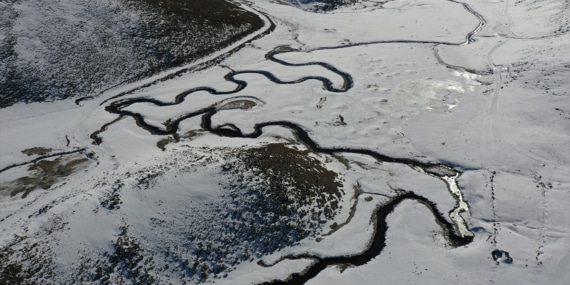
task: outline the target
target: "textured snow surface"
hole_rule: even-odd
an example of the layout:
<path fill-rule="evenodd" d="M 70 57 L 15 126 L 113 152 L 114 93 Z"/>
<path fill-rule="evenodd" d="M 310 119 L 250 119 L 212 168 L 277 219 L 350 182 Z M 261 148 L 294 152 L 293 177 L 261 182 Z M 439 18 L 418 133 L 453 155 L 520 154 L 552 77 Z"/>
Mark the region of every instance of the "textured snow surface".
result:
<path fill-rule="evenodd" d="M 566 0 L 520 1 L 355 1 L 331 11 L 315 13 L 308 0 L 296 3 L 256 0 L 241 5 L 262 17 L 265 28 L 233 45 L 195 63 L 114 88 L 77 104 L 71 100 L 15 105 L 0 111 L 0 281 L 51 284 L 189 284 L 208 282 L 223 284 L 254 284 L 283 281 L 306 274 L 320 262 L 330 262 L 306 284 L 540 284 L 564 284 L 570 280 L 570 86 L 570 5 Z M 426 199 L 403 199 L 386 218 L 384 248 L 358 267 L 342 259 L 366 252 L 381 231 L 375 212 L 405 193 L 413 193 Z M 469 243 L 457 247 L 449 233 L 473 238 Z M 229 52 L 209 68 L 194 68 Z M 272 27 L 271 33 L 255 38 Z M 427 162 L 445 165 L 428 167 Z"/>

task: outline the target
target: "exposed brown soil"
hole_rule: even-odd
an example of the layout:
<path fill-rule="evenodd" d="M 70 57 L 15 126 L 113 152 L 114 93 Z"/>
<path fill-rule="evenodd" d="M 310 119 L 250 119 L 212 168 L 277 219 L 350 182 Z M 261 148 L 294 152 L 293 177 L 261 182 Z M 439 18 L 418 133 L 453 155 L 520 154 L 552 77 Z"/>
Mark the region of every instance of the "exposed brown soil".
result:
<path fill-rule="evenodd" d="M 226 103 L 221 106 L 218 107 L 219 110 L 225 110 L 238 109 L 245 110 L 250 109 L 258 105 L 255 101 L 244 99 L 239 99 L 241 100 L 236 100 Z"/>
<path fill-rule="evenodd" d="M 163 151 L 167 150 L 166 149 L 166 145 L 168 145 L 168 144 L 176 141 L 175 138 L 169 137 L 168 137 L 160 139 L 157 143 L 157 147 Z"/>
<path fill-rule="evenodd" d="M 27 149 L 20 151 L 24 154 L 29 155 L 27 156 L 38 155 L 44 155 L 49 153 L 53 150 L 50 148 L 38 147 L 35 147 Z"/>
<path fill-rule="evenodd" d="M 22 198 L 26 198 L 29 193 L 37 189 L 50 189 L 55 183 L 79 170 L 89 162 L 88 158 L 74 156 L 73 158 L 66 158 L 60 157 L 53 160 L 46 159 L 38 161 L 28 167 L 29 175 L 18 178 L 18 179 L 0 184 L 0 195 L 8 195 L 13 197 L 22 193 Z"/>

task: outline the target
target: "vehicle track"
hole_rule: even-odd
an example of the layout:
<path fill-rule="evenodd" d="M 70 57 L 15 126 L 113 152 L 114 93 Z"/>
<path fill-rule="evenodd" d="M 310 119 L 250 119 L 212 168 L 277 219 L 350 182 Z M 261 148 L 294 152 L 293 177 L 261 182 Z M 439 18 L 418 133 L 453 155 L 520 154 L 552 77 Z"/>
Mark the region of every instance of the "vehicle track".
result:
<path fill-rule="evenodd" d="M 546 163 L 556 163 L 545 157 L 536 154 L 531 150 L 524 147 L 503 132 L 499 124 L 504 121 L 504 117 L 499 108 L 503 90 L 504 90 L 503 77 L 503 73 L 509 68 L 502 65 L 496 64 L 493 58 L 495 53 L 502 47 L 514 40 L 527 40 L 527 39 L 516 37 L 511 29 L 513 22 L 508 12 L 508 1 L 505 2 L 502 12 L 503 17 L 507 18 L 508 23 L 506 32 L 514 36 L 504 36 L 505 40 L 501 41 L 491 48 L 487 54 L 487 62 L 492 68 L 494 76 L 494 88 L 487 112 L 476 118 L 487 116 L 487 129 L 483 134 L 485 140 L 491 142 L 490 149 L 491 153 L 495 153 L 497 150 L 494 143 L 499 141 L 524 157 L 533 162 L 537 162 L 541 164 Z"/>

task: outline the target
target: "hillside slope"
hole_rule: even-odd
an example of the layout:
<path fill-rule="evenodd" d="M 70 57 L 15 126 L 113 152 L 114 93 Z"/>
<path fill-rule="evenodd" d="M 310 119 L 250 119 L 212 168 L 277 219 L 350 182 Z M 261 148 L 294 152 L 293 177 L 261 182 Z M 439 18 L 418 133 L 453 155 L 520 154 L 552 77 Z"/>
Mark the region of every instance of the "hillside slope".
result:
<path fill-rule="evenodd" d="M 0 1 L 0 109 L 19 102 L 36 102 L 82 96 L 93 95 L 109 87 L 128 81 L 137 80 L 155 73 L 196 59 L 229 44 L 261 27 L 263 23 L 257 16 L 223 0 L 204 1 L 185 0 L 138 1 L 128 0 L 102 0 L 96 1 L 80 0 L 76 1 L 66 0 L 53 1 L 47 8 L 43 1 L 35 0 Z"/>

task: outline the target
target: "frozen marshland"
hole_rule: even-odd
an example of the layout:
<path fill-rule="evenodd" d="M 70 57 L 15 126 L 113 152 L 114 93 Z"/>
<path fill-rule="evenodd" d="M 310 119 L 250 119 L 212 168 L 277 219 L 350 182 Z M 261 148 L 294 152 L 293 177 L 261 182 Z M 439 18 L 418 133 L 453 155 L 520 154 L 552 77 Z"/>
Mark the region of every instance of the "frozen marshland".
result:
<path fill-rule="evenodd" d="M 220 27 L 222 35 L 235 40 L 190 62 L 144 74 L 146 67 L 123 39 L 110 67 L 113 75 L 121 76 L 121 64 L 127 64 L 133 76 L 103 78 L 94 88 L 91 75 L 87 93 L 62 100 L 9 104 L 0 110 L 0 284 L 379 284 L 566 284 L 570 279 L 570 21 L 570 2 L 563 0 L 505 1 L 461 0 L 334 1 L 327 3 L 255 0 L 233 2 L 243 14 L 254 15 L 264 23 L 245 34 L 254 24 L 236 28 Z M 36 22 L 13 16 L 20 20 L 2 24 L 1 43 L 9 42 L 7 35 L 19 35 L 0 71 L 4 83 L 15 68 L 32 62 L 55 83 L 58 74 L 41 63 L 58 52 L 35 32 L 45 30 Z M 6 15 L 35 15 L 39 10 L 25 1 L 0 2 Z M 131 12 L 121 14 L 131 24 L 141 15 Z M 79 11 L 68 1 L 60 0 L 57 7 Z M 62 76 L 73 77 L 75 69 L 65 66 Z M 109 10 L 110 1 L 93 1 Z M 58 92 L 57 84 L 43 90 Z M 134 58 L 126 61 L 121 52 Z"/>

